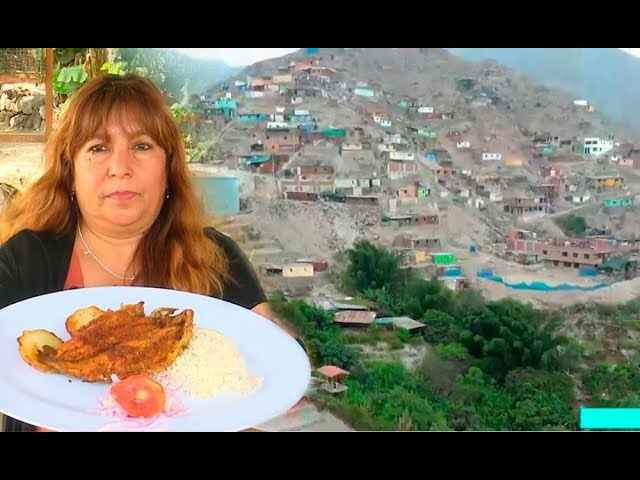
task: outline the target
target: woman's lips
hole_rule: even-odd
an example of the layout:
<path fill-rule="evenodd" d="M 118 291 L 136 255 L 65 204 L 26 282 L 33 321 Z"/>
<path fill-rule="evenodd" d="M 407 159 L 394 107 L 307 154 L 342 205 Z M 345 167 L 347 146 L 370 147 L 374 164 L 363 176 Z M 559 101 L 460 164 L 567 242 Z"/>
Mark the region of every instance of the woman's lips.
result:
<path fill-rule="evenodd" d="M 133 198 L 137 195 L 137 193 L 129 191 L 116 191 L 108 195 L 109 198 L 116 200 L 129 200 Z"/>

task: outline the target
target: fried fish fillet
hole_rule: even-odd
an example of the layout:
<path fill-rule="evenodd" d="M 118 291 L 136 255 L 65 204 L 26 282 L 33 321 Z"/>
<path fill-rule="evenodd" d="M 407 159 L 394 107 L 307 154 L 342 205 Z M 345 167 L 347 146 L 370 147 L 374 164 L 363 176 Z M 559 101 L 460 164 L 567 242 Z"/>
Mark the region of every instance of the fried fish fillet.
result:
<path fill-rule="evenodd" d="M 121 378 L 136 374 L 152 374 L 163 370 L 172 364 L 180 353 L 187 347 L 192 337 L 194 312 L 188 309 L 176 315 L 171 315 L 176 309 L 157 309 L 149 316 L 145 315 L 143 303 L 133 305 L 124 305 L 116 311 L 108 310 L 78 328 L 70 328 L 74 331 L 71 339 L 58 345 L 49 345 L 37 351 L 37 359 L 29 363 L 36 368 L 68 375 L 90 382 L 104 381 L 109 382 L 113 373 Z M 29 332 L 25 332 L 19 341 L 22 346 L 29 337 Z"/>

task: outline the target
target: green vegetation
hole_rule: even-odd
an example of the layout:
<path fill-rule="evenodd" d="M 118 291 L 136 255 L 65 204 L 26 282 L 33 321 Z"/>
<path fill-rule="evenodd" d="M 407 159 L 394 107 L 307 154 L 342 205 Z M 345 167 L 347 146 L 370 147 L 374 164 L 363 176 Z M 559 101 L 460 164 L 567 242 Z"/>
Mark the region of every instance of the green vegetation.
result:
<path fill-rule="evenodd" d="M 199 95 L 227 77 L 237 73 L 237 69 L 228 66 L 220 61 L 194 59 L 175 51 L 168 49 L 130 48 L 90 49 L 86 48 L 55 48 L 54 53 L 54 91 L 63 97 L 62 102 L 88 80 L 104 72 L 119 74 L 135 72 L 150 78 L 163 92 L 171 104 L 181 102 L 184 98 L 186 86 L 190 93 Z"/>
<path fill-rule="evenodd" d="M 606 363 L 585 367 L 584 348 L 581 343 L 556 333 L 566 320 L 560 313 L 543 311 L 510 299 L 488 302 L 475 291 L 451 292 L 435 279 L 426 280 L 404 273 L 391 252 L 366 242 L 360 242 L 347 252 L 349 262 L 341 278 L 343 289 L 350 295 L 373 302 L 383 316 L 409 316 L 426 324 L 422 339 L 376 325 L 364 333 L 344 332 L 333 321 L 333 314 L 299 300 L 287 300 L 282 296 L 272 299 L 274 312 L 292 323 L 302 334 L 315 367 L 332 363 L 352 373 L 346 380 L 347 390 L 336 395 L 319 390 L 316 399 L 358 430 L 577 430 L 580 404 L 628 406 L 640 403 L 640 366 L 633 364 L 618 366 Z M 361 351 L 362 344 L 373 345 L 385 340 L 390 352 L 407 344 L 426 343 L 427 353 L 416 368 L 407 368 L 403 362 L 369 357 Z M 625 319 L 631 328 L 639 309 L 634 302 L 622 307 L 596 307 L 610 318 Z M 581 380 L 583 393 L 590 401 L 577 401 L 575 379 Z"/>
<path fill-rule="evenodd" d="M 222 156 L 221 146 L 210 138 L 211 131 L 199 121 L 203 110 L 200 96 L 219 82 L 237 71 L 220 61 L 198 60 L 169 49 L 125 48 L 57 48 L 53 51 L 54 59 L 53 86 L 57 104 L 62 112 L 67 108 L 69 100 L 79 88 L 92 78 L 106 74 L 124 75 L 128 73 L 137 73 L 150 79 L 163 93 L 182 131 L 189 161 L 205 161 L 209 158 L 215 159 Z"/>
<path fill-rule="evenodd" d="M 572 213 L 565 216 L 559 217 L 556 221 L 559 227 L 563 230 L 565 234 L 570 235 L 577 235 L 579 236 L 584 234 L 587 228 L 587 223 L 584 217 Z"/>

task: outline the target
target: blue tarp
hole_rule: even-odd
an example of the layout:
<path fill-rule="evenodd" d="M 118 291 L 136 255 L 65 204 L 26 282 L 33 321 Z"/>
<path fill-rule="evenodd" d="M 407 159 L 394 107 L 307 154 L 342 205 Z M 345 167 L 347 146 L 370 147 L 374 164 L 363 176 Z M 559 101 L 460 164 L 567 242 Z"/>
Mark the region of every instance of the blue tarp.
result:
<path fill-rule="evenodd" d="M 579 267 L 579 275 L 582 277 L 593 277 L 598 275 L 598 268 L 589 266 Z"/>
<path fill-rule="evenodd" d="M 506 286 L 513 289 L 518 290 L 554 291 L 592 291 L 607 287 L 608 285 L 604 283 L 588 286 L 564 284 L 553 286 L 551 286 L 543 282 L 535 282 L 527 283 L 523 282 L 517 283 L 508 283 L 503 280 L 502 277 L 496 275 L 490 270 L 477 272 L 477 277 L 501 283 Z"/>
<path fill-rule="evenodd" d="M 445 267 L 444 270 L 444 276 L 447 277 L 452 277 L 461 276 L 462 274 L 462 268 L 458 266 L 454 267 Z"/>

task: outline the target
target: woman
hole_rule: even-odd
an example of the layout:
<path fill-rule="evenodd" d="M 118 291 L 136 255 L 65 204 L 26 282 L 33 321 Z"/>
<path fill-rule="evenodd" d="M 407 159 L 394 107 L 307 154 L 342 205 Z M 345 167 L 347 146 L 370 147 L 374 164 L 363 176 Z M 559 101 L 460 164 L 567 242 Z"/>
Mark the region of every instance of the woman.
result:
<path fill-rule="evenodd" d="M 266 298 L 255 273 L 242 251 L 231 239 L 205 224 L 205 216 L 191 182 L 181 133 L 160 91 L 146 78 L 131 74 L 124 76 L 109 75 L 94 79 L 76 93 L 48 142 L 45 151 L 45 172 L 30 188 L 14 197 L 0 219 L 0 308 L 30 297 L 71 288 L 122 285 L 163 287 L 218 297 L 269 317 Z M 4 426 L 13 430 L 30 427 L 8 425 Z"/>

